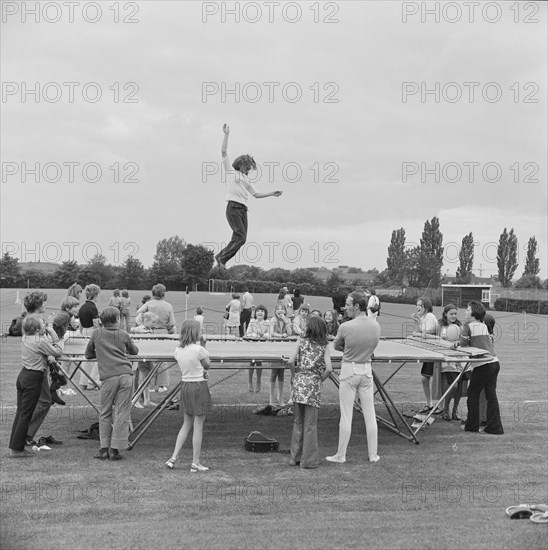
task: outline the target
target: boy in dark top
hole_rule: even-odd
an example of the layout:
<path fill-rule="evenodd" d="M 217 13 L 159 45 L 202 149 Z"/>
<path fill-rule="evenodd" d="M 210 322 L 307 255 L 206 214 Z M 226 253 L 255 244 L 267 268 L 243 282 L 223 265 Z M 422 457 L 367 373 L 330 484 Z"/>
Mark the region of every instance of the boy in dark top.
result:
<path fill-rule="evenodd" d="M 85 358 L 98 360 L 99 377 L 101 381 L 101 411 L 99 423 L 100 442 L 101 446 L 99 453 L 94 457 L 100 459 L 119 460 L 123 458 L 118 449 L 128 447 L 129 428 L 133 381 L 133 372 L 131 363 L 126 354 L 133 355 L 138 354 L 138 348 L 127 333 L 119 328 L 120 318 L 120 311 L 113 307 L 107 307 L 100 316 L 103 327 L 95 329 L 85 351 Z"/>

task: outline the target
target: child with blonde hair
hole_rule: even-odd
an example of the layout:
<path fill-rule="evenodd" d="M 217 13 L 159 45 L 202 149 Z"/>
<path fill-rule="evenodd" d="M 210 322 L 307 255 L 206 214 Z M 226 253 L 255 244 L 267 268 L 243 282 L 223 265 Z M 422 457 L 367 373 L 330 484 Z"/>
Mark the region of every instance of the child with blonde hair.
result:
<path fill-rule="evenodd" d="M 193 473 L 206 471 L 210 469 L 200 463 L 201 448 L 203 436 L 203 427 L 206 414 L 211 410 L 212 402 L 206 377 L 206 372 L 210 367 L 209 352 L 198 343 L 200 339 L 200 323 L 193 320 L 187 320 L 182 323 L 179 344 L 174 354 L 182 374 L 181 405 L 184 416 L 183 424 L 178 434 L 172 457 L 165 463 L 168 468 L 173 469 L 182 448 L 192 428 L 193 432 L 192 442 L 193 448 L 193 457 L 190 471 Z"/>

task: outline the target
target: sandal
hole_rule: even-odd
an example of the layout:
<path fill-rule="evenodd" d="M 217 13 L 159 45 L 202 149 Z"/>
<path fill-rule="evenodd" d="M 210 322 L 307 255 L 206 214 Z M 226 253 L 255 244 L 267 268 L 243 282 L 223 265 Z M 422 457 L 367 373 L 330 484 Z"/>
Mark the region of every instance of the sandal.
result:
<path fill-rule="evenodd" d="M 433 408 L 433 406 L 425 406 L 422 410 L 417 413 L 418 414 L 426 414 L 430 412 Z"/>
<path fill-rule="evenodd" d="M 456 412 L 453 412 L 452 415 L 452 420 L 460 421 L 462 420 L 461 417 L 460 418 Z"/>
<path fill-rule="evenodd" d="M 548 511 L 544 511 L 546 512 L 539 512 L 533 513 L 531 517 L 530 516 L 530 520 L 536 523 L 548 523 Z"/>
<path fill-rule="evenodd" d="M 535 505 L 523 504 L 519 504 L 521 505 L 511 506 L 506 509 L 506 514 L 512 519 L 525 519 L 532 518 L 533 515 L 541 515 L 548 512 L 548 506 L 541 504 Z"/>
<path fill-rule="evenodd" d="M 165 464 L 169 469 L 173 469 L 174 467 L 174 465 L 177 459 L 175 458 L 170 458 Z"/>
<path fill-rule="evenodd" d="M 200 464 L 196 465 L 197 464 L 192 463 L 190 470 L 190 472 L 195 473 L 200 472 L 204 472 L 209 470 L 209 468 L 204 466 Z"/>
<path fill-rule="evenodd" d="M 448 413 L 444 412 L 442 415 L 442 419 L 445 421 L 451 421 L 451 418 Z"/>

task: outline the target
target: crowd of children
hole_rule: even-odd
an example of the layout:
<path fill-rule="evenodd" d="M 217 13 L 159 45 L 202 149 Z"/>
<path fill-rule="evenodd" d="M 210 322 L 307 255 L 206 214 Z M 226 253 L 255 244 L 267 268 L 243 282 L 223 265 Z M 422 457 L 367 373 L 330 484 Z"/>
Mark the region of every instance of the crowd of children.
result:
<path fill-rule="evenodd" d="M 9 444 L 11 458 L 31 456 L 24 446 L 36 445 L 35 436 L 53 403 L 64 404 L 56 392 L 67 381 L 54 376 L 60 372 L 55 360 L 62 355 L 64 339 L 76 328 L 89 339 L 85 352 L 85 358 L 96 362 L 85 363 L 80 384 L 100 388 L 101 409 L 99 425 L 100 447 L 95 459 L 120 460 L 128 443 L 132 397 L 140 389 L 135 407 L 142 408 L 152 404 L 148 383 L 154 364 L 140 361 L 134 366 L 128 357 L 139 352 L 130 335 L 175 331 L 173 308 L 164 300 L 165 286 L 155 285 L 152 296 L 144 296 L 138 310 L 135 327 L 130 328 L 129 311 L 131 303 L 128 292 L 115 290 L 108 306 L 99 314 L 96 303 L 101 288 L 91 283 L 84 288 L 73 285 L 61 303 L 59 312 L 46 323 L 43 317 L 47 295 L 39 290 L 28 294 L 24 301 L 26 312 L 21 316 L 22 340 L 21 348 L 22 368 L 17 380 L 17 409 Z M 254 307 L 244 338 L 251 340 L 282 340 L 297 336 L 297 342 L 288 362 L 291 373 L 291 404 L 295 415 L 291 445 L 291 464 L 314 469 L 319 465 L 317 431 L 318 413 L 321 401 L 321 384 L 332 372 L 328 341 L 341 338 L 340 324 L 349 320 L 334 308 L 324 312 L 309 307 L 299 294 L 296 302 L 282 288 L 270 320 L 267 308 L 261 304 Z M 487 416 L 483 432 L 491 434 L 504 434 L 495 387 L 500 367 L 493 345 L 494 320 L 480 302 L 469 302 L 463 324 L 457 319 L 458 311 L 452 303 L 444 307 L 439 322 L 433 315 L 431 302 L 426 298 L 420 298 L 413 318 L 417 325 L 415 334 L 425 338 L 439 338 L 457 345 L 478 347 L 487 351 L 492 358 L 482 364 L 474 364 L 467 393 L 468 414 L 462 429 L 473 432 L 480 430 L 479 397 L 483 389 L 487 400 Z M 174 356 L 181 371 L 181 405 L 184 419 L 171 457 L 165 464 L 172 470 L 191 431 L 193 448 L 191 472 L 204 472 L 209 469 L 200 462 L 204 421 L 213 404 L 208 386 L 209 353 L 206 349 L 203 308 L 198 307 L 193 320 L 183 322 Z M 462 373 L 462 363 L 449 361 L 441 364 L 441 378 L 443 394 L 452 388 L 442 404 L 441 416 L 445 421 L 460 420 L 459 405 L 466 392 L 466 380 Z M 270 406 L 284 408 L 284 368 L 271 369 L 270 386 Z M 423 412 L 432 411 L 432 392 L 430 387 L 433 365 L 425 363 L 421 371 L 427 404 Z M 249 368 L 249 391 L 261 391 L 261 368 Z M 377 328 L 374 293 L 363 306 L 368 311 L 363 316 Z M 50 435 L 39 439 L 41 445 L 62 443 Z M 237 295 L 226 308 L 235 321 Z M 372 462 L 378 461 L 376 444 L 369 455 Z M 333 462 L 344 462 L 338 454 L 328 458 Z M 82 291 L 87 299 L 81 307 L 79 298 Z M 254 370 L 257 376 L 255 390 L 252 383 Z M 69 371 L 69 364 L 62 363 L 63 371 Z"/>

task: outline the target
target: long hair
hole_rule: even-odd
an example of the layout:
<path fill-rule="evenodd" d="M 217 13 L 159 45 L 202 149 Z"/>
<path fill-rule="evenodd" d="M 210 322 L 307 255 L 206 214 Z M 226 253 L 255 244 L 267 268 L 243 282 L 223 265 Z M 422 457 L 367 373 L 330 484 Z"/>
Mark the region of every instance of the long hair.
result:
<path fill-rule="evenodd" d="M 280 328 L 285 328 L 285 322 L 276 315 L 276 311 L 282 310 L 285 316 L 287 314 L 286 307 L 282 304 L 280 303 L 276 305 L 274 312 L 274 318 L 275 327 Z"/>
<path fill-rule="evenodd" d="M 447 304 L 444 308 L 442 312 L 442 316 L 438 321 L 440 326 L 449 326 L 449 322 L 447 318 L 447 314 L 452 310 L 457 308 L 455 305 L 451 304 Z M 457 319 L 456 319 L 454 324 L 458 325 L 456 326 L 461 326 L 461 322 Z"/>
<path fill-rule="evenodd" d="M 421 302 L 423 307 L 427 313 L 432 313 L 433 309 L 432 303 L 430 299 L 426 297 L 422 297 L 417 300 L 417 306 L 419 301 Z"/>
<path fill-rule="evenodd" d="M 338 314 L 335 310 L 328 310 L 323 314 L 323 318 L 326 324 L 328 332 L 328 334 L 335 335 L 336 335 L 337 332 L 339 327 Z M 328 312 L 330 312 L 332 316 L 332 320 L 329 324 L 325 318 Z"/>
<path fill-rule="evenodd" d="M 198 343 L 200 336 L 200 324 L 198 321 L 190 320 L 185 320 L 182 324 L 180 334 L 179 342 L 179 346 L 183 348 L 191 344 Z"/>
<path fill-rule="evenodd" d="M 307 325 L 304 337 L 305 338 L 311 341 L 310 342 L 322 345 L 327 345 L 328 341 L 328 335 L 327 326 L 325 322 L 321 317 L 316 316 L 312 316 L 308 318 Z"/>

